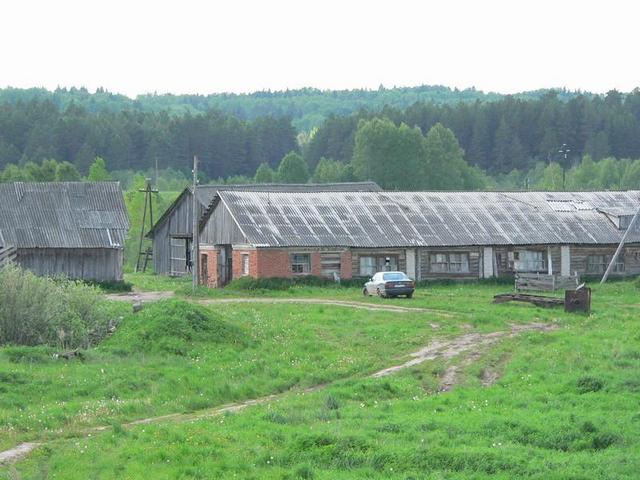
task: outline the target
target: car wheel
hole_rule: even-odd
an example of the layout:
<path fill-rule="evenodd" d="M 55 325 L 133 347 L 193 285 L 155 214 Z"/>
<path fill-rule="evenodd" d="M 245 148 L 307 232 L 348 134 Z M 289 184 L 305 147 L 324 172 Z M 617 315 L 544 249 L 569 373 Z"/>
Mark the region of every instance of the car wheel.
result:
<path fill-rule="evenodd" d="M 367 287 L 363 288 L 363 296 L 369 296 L 369 294 L 367 288 L 365 288 Z"/>
<path fill-rule="evenodd" d="M 413 297 L 413 293 L 410 293 L 406 295 L 406 298 L 410 298 L 409 299 Z"/>
<path fill-rule="evenodd" d="M 382 298 L 386 297 L 385 296 L 378 287 L 376 290 L 377 295 Z"/>

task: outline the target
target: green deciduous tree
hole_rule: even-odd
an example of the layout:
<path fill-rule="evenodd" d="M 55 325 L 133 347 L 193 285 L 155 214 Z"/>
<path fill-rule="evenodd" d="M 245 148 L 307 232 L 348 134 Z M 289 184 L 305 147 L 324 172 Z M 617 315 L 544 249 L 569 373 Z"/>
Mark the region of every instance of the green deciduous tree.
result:
<path fill-rule="evenodd" d="M 100 157 L 96 157 L 90 167 L 89 172 L 87 178 L 88 181 L 107 181 L 111 180 L 110 174 L 107 169 L 105 160 Z"/>
<path fill-rule="evenodd" d="M 351 166 L 332 159 L 321 158 L 317 165 L 311 180 L 316 183 L 330 183 L 350 181 L 352 180 L 352 171 Z"/>
<path fill-rule="evenodd" d="M 254 178 L 255 183 L 273 183 L 275 174 L 274 170 L 270 167 L 268 163 L 264 162 L 261 163 L 256 171 Z"/>
<path fill-rule="evenodd" d="M 382 118 L 375 118 L 370 120 L 361 120 L 356 134 L 353 161 L 352 161 L 355 177 L 364 180 L 373 180 L 386 189 L 395 190 L 420 188 L 424 182 L 421 178 L 424 155 L 423 136 L 418 128 L 411 128 L 405 124 L 398 126 L 388 119 Z"/>
<path fill-rule="evenodd" d="M 57 165 L 55 176 L 55 180 L 60 182 L 65 181 L 80 181 L 81 179 L 80 174 L 74 165 L 67 161 L 63 161 Z"/>
<path fill-rule="evenodd" d="M 306 161 L 297 152 L 291 152 L 284 156 L 279 165 L 277 174 L 278 178 L 278 181 L 285 183 L 307 183 L 309 179 L 309 173 Z"/>

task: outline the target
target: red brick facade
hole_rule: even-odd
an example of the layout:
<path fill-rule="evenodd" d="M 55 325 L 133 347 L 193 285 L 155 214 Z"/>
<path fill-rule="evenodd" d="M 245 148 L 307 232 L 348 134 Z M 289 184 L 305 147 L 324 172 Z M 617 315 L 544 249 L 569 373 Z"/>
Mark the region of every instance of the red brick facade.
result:
<path fill-rule="evenodd" d="M 200 251 L 201 258 L 200 271 L 201 278 L 200 283 L 211 288 L 218 288 L 218 250 L 215 248 L 202 247 Z M 205 258 L 204 265 L 202 259 Z"/>
<path fill-rule="evenodd" d="M 243 276 L 249 276 L 254 278 L 258 278 L 258 251 L 255 249 L 234 249 L 232 255 L 232 279 L 237 279 Z M 243 275 L 243 256 L 248 255 L 249 259 L 249 269 L 247 275 Z"/>
<path fill-rule="evenodd" d="M 237 247 L 232 250 L 232 279 L 237 279 L 243 277 L 243 255 L 249 255 L 249 267 L 248 276 L 255 278 L 267 278 L 271 277 L 290 278 L 294 277 L 291 265 L 291 254 L 296 253 L 306 253 L 310 255 L 310 275 L 321 276 L 322 272 L 322 252 L 305 249 L 262 249 Z M 213 288 L 222 287 L 218 274 L 218 249 L 214 247 L 201 247 L 201 258 L 206 258 L 206 273 L 202 267 L 202 276 L 201 283 Z M 340 253 L 340 278 L 352 278 L 352 256 L 350 250 L 345 250 Z"/>
<path fill-rule="evenodd" d="M 290 277 L 292 276 L 289 253 L 285 250 L 279 249 L 258 249 L 258 278 L 281 277 Z"/>

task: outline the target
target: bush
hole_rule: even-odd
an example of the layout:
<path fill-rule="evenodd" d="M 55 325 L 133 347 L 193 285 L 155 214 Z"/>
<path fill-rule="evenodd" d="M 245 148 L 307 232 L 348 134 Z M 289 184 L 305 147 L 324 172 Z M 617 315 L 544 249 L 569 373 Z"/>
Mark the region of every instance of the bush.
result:
<path fill-rule="evenodd" d="M 99 290 L 83 283 L 64 279 L 52 279 L 39 277 L 28 271 L 15 266 L 8 266 L 0 270 L 0 344 L 28 345 L 48 345 L 66 349 L 79 347 L 86 348 L 97 343 L 106 336 L 108 328 L 108 317 L 103 308 Z"/>
<path fill-rule="evenodd" d="M 133 284 L 126 281 L 121 280 L 119 281 L 104 281 L 100 282 L 96 281 L 85 281 L 84 283 L 90 286 L 94 286 L 105 292 L 112 293 L 118 293 L 131 292 L 133 289 Z"/>
<path fill-rule="evenodd" d="M 137 313 L 130 313 L 123 321 L 121 325 L 106 346 L 115 349 L 119 352 L 159 352 L 186 356 L 195 342 L 207 342 L 246 345 L 248 341 L 248 335 L 243 330 L 220 319 L 218 315 L 205 307 L 180 300 L 171 299 L 161 301 L 146 305 L 144 309 Z"/>
<path fill-rule="evenodd" d="M 578 391 L 581 393 L 596 392 L 602 389 L 604 385 L 603 381 L 597 378 L 586 376 L 579 378 L 577 382 Z"/>

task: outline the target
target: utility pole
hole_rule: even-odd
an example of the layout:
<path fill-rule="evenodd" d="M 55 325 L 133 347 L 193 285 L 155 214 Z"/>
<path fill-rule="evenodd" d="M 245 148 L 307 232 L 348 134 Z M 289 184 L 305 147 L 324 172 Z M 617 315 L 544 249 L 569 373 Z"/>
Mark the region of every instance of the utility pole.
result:
<path fill-rule="evenodd" d="M 634 229 L 638 219 L 640 216 L 640 207 L 636 212 L 625 232 L 602 278 L 600 283 L 603 284 L 606 282 L 611 271 L 615 265 L 618 257 L 626 241 L 628 234 Z"/>
<path fill-rule="evenodd" d="M 563 191 L 566 191 L 565 185 L 566 183 L 566 174 L 567 160 L 568 154 L 571 150 L 568 147 L 564 142 L 558 152 L 559 153 L 564 156 L 564 161 L 562 167 L 563 174 L 562 181 L 562 185 Z"/>
<path fill-rule="evenodd" d="M 152 247 L 148 247 L 143 252 L 143 244 L 147 213 L 147 206 L 149 210 L 150 222 L 150 229 L 154 226 L 152 202 L 152 193 L 158 193 L 158 189 L 153 189 L 151 185 L 151 179 L 147 178 L 145 181 L 145 189 L 138 189 L 139 192 L 145 193 L 144 205 L 142 223 L 139 239 L 139 243 L 137 259 L 136 261 L 135 272 L 138 272 L 140 268 L 140 257 L 144 255 L 143 272 L 145 272 L 149 257 L 152 255 Z"/>
<path fill-rule="evenodd" d="M 193 219 L 192 230 L 192 254 L 191 258 L 192 266 L 192 291 L 194 295 L 199 281 L 199 223 L 197 194 L 198 174 L 198 161 L 197 156 L 194 156 L 193 161 L 193 176 L 192 199 L 192 215 Z"/>

